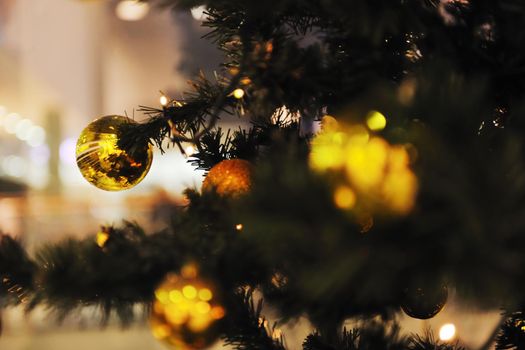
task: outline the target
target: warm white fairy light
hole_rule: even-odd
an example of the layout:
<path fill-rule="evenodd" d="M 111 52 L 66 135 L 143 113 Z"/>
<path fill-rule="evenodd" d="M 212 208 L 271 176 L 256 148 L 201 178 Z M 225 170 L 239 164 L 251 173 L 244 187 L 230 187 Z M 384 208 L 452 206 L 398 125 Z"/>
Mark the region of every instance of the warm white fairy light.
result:
<path fill-rule="evenodd" d="M 444 341 L 448 341 L 453 340 L 456 334 L 456 328 L 454 324 L 450 323 L 446 324 L 445 324 L 440 328 L 439 335 L 440 340 Z"/>
<path fill-rule="evenodd" d="M 142 19 L 146 16 L 149 11 L 149 7 L 148 3 L 135 0 L 121 0 L 117 5 L 115 10 L 118 18 L 125 21 L 137 21 Z"/>
<path fill-rule="evenodd" d="M 162 106 L 166 106 L 169 102 L 168 98 L 164 95 L 163 94 L 160 98 L 160 103 Z"/>
<path fill-rule="evenodd" d="M 206 6 L 203 5 L 203 6 L 196 7 L 191 9 L 191 13 L 193 18 L 198 21 L 202 21 L 206 19 L 207 16 L 205 12 L 206 12 Z"/>
<path fill-rule="evenodd" d="M 243 89 L 237 88 L 239 89 L 235 89 L 232 94 L 233 94 L 233 96 L 237 99 L 242 99 L 244 97 L 245 93 Z"/>
<path fill-rule="evenodd" d="M 185 148 L 185 152 L 188 157 L 189 157 L 195 154 L 196 152 L 195 147 L 190 145 Z"/>

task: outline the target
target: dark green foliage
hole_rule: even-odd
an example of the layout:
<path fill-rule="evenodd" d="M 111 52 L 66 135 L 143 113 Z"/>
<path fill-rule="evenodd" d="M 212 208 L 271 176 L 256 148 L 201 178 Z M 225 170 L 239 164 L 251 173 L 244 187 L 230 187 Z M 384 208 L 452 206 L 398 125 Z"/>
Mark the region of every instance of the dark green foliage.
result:
<path fill-rule="evenodd" d="M 310 335 L 306 338 L 303 344 L 303 350 L 403 350 L 408 349 L 409 340 L 399 335 L 399 328 L 395 325 L 391 325 L 389 330 L 384 325 L 374 322 L 367 322 L 361 327 L 348 331 L 344 329 L 341 335 L 334 340 L 327 340 L 325 336 L 317 332 Z"/>
<path fill-rule="evenodd" d="M 424 336 L 426 337 L 414 336 L 410 337 L 409 341 L 408 350 L 465 350 L 465 348 L 461 346 L 456 343 L 448 343 L 437 341 L 435 339 L 430 332 Z"/>
<path fill-rule="evenodd" d="M 497 338 L 496 349 L 499 350 L 509 349 L 520 350 L 525 349 L 525 329 L 522 327 L 525 327 L 524 313 L 521 311 L 518 312 L 510 313 L 505 321 L 502 326 Z"/>
<path fill-rule="evenodd" d="M 516 0 L 452 1 L 445 5 L 438 0 L 270 0 L 265 2 L 246 0 L 160 0 L 164 4 L 178 10 L 204 4 L 208 6 L 208 36 L 224 53 L 223 71 L 212 80 L 200 75 L 184 98 L 161 109 L 143 107 L 142 111 L 151 118 L 142 124 L 125 126 L 120 143 L 142 148 L 147 141 L 161 148 L 168 135 L 173 143 L 194 142 L 198 152 L 189 160 L 197 168 L 208 170 L 223 159 L 240 158 L 256 162 L 253 190 L 246 197 L 234 199 L 188 189 L 189 207 L 175 210 L 167 230 L 146 236 L 135 224 L 111 229 L 110 239 L 102 250 L 91 240 L 70 240 L 38 250 L 36 262 L 32 262 L 16 242 L 3 239 L 0 244 L 0 272 L 31 292 L 31 307 L 43 302 L 63 316 L 79 306 L 96 305 L 129 321 L 133 303 L 149 304 L 154 288 L 165 274 L 192 260 L 198 263 L 204 275 L 214 279 L 225 296 L 229 312 L 223 338 L 237 349 L 283 349 L 282 341 L 274 341 L 266 328 L 259 323 L 262 308 L 244 288 L 258 288 L 285 320 L 306 314 L 318 330 L 306 339 L 303 349 L 375 349 L 446 350 L 461 349 L 458 345 L 437 343 L 431 336 L 400 338 L 396 328 L 384 327 L 399 309 L 405 290 L 413 288 L 431 289 L 445 284 L 481 307 L 515 307 L 523 302 L 525 256 L 523 252 L 525 224 L 525 117 L 525 2 Z M 380 135 L 391 143 L 412 145 L 417 152 L 412 166 L 419 180 L 418 204 L 408 216 L 376 216 L 372 229 L 364 235 L 355 214 L 335 208 L 331 178 L 313 173 L 308 166 L 309 134 L 303 132 L 305 125 L 321 118 L 325 111 L 348 123 L 361 123 L 370 110 L 379 110 L 388 117 L 388 126 Z M 521 313 L 515 313 L 504 325 L 497 344 L 500 349 L 522 348 Z M 223 114 L 233 114 L 252 124 L 247 130 L 224 131 L 215 124 Z M 345 318 L 365 319 L 380 315 L 386 321 L 339 334 Z M 283 106 L 301 118 L 297 121 L 274 120 Z M 243 88 L 246 96 L 237 100 L 230 95 L 235 88 Z M 234 229 L 239 222 L 245 227 L 241 233 Z"/>
<path fill-rule="evenodd" d="M 33 279 L 36 267 L 22 246 L 20 242 L 4 234 L 0 234 L 0 307 L 13 304 L 17 304 L 27 299 L 27 298 L 33 290 Z"/>
<path fill-rule="evenodd" d="M 238 290 L 232 297 L 228 305 L 228 313 L 224 326 L 225 331 L 223 336 L 226 345 L 230 345 L 239 350 L 285 350 L 283 339 L 274 339 L 272 335 L 277 325 L 269 326 L 267 321 L 262 314 L 262 308 L 263 304 L 262 300 L 254 302 L 253 291 L 249 290 L 248 291 Z"/>
<path fill-rule="evenodd" d="M 173 243 L 169 236 L 163 232 L 147 237 L 136 224 L 126 223 L 123 228 L 109 228 L 109 238 L 103 248 L 99 247 L 93 238 L 82 240 L 68 239 L 55 245 L 51 245 L 40 250 L 37 259 L 39 270 L 35 278 L 37 287 L 29 305 L 30 308 L 44 302 L 61 318 L 77 308 L 87 306 L 98 306 L 108 315 L 114 310 L 126 324 L 133 318 L 132 308 L 135 303 L 149 303 L 154 289 L 168 272 L 180 266 L 180 252 L 169 248 Z M 165 250 L 167 254 L 158 254 L 159 250 Z"/>
<path fill-rule="evenodd" d="M 423 337 L 415 335 L 407 337 L 404 337 L 399 334 L 399 327 L 395 324 L 383 324 L 373 321 L 368 321 L 361 326 L 348 331 L 344 329 L 341 335 L 334 341 L 327 341 L 326 337 L 321 334 L 316 332 L 308 336 L 303 343 L 303 350 L 465 350 L 464 348 L 456 344 L 440 342 L 435 340 L 430 332 Z"/>

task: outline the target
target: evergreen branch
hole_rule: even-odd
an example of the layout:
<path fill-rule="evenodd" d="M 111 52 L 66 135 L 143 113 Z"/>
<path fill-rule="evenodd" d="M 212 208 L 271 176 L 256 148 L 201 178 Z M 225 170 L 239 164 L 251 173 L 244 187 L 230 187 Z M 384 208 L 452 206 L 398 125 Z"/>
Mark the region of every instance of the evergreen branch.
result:
<path fill-rule="evenodd" d="M 507 313 L 496 340 L 496 344 L 495 348 L 498 350 L 517 349 L 515 350 L 525 349 L 525 313 L 521 311 L 511 313 Z"/>
<path fill-rule="evenodd" d="M 365 324 L 361 327 L 348 331 L 344 329 L 342 334 L 334 341 L 328 341 L 322 334 L 315 332 L 309 335 L 303 343 L 303 350 L 367 350 L 371 349 L 378 350 L 404 350 L 409 348 L 409 339 L 399 336 L 399 326 L 393 326 L 389 331 L 384 325 L 374 322 Z M 434 348 L 427 348 L 429 350 Z"/>
<path fill-rule="evenodd" d="M 18 304 L 26 300 L 33 289 L 32 281 L 36 268 L 35 264 L 31 261 L 26 252 L 18 241 L 4 234 L 0 234 L 0 308 L 7 305 Z"/>
<path fill-rule="evenodd" d="M 135 224 L 127 223 L 122 229 L 112 228 L 107 229 L 109 238 L 102 248 L 92 239 L 77 240 L 69 239 L 55 245 L 48 246 L 38 251 L 37 262 L 40 267 L 35 281 L 36 287 L 28 307 L 32 309 L 39 304 L 44 304 L 61 319 L 77 308 L 88 306 L 98 306 L 107 317 L 114 310 L 127 325 L 133 317 L 132 307 L 137 303 L 149 303 L 156 287 L 167 273 L 180 267 L 181 253 L 174 249 L 166 250 L 172 243 L 169 236 L 163 232 L 148 236 Z M 159 254 L 159 250 L 165 250 L 167 254 Z"/>
<path fill-rule="evenodd" d="M 231 345 L 234 349 L 243 350 L 285 350 L 282 336 L 274 338 L 273 334 L 276 328 L 275 324 L 270 327 L 262 315 L 263 300 L 259 300 L 256 304 L 253 298 L 253 290 L 239 290 L 231 301 L 228 309 L 229 311 L 225 326 L 225 332 L 223 336 L 226 345 Z"/>
<path fill-rule="evenodd" d="M 461 346 L 457 343 L 448 343 L 437 341 L 435 339 L 431 332 L 429 332 L 423 337 L 417 335 L 413 336 L 409 339 L 409 344 L 408 349 L 411 350 L 465 350 L 465 348 Z"/>

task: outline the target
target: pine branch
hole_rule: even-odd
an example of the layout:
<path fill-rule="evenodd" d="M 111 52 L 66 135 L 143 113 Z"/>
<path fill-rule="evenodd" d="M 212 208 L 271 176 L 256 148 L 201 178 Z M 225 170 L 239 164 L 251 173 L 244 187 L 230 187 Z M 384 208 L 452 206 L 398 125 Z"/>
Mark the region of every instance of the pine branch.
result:
<path fill-rule="evenodd" d="M 28 295 L 32 292 L 33 288 L 32 281 L 36 268 L 35 264 L 31 261 L 26 252 L 23 248 L 20 242 L 6 235 L 0 234 L 0 308 L 9 305 L 18 304 L 27 300 Z"/>
<path fill-rule="evenodd" d="M 273 334 L 277 325 L 269 326 L 267 322 L 262 315 L 263 301 L 254 302 L 252 290 L 239 290 L 229 306 L 229 314 L 226 321 L 225 332 L 223 336 L 226 345 L 231 345 L 234 349 L 243 350 L 285 350 L 282 336 L 274 338 Z"/>
<path fill-rule="evenodd" d="M 335 344 L 329 342 L 320 334 L 316 332 L 309 335 L 303 343 L 303 350 L 382 350 L 403 350 L 409 348 L 409 339 L 399 336 L 399 327 L 393 326 L 389 331 L 385 326 L 378 323 L 372 322 L 358 328 L 354 328 L 348 332 L 345 328 Z"/>
<path fill-rule="evenodd" d="M 60 320 L 79 307 L 94 306 L 99 307 L 107 316 L 114 310 L 125 324 L 129 323 L 133 317 L 132 307 L 138 303 L 149 303 L 154 289 L 160 282 L 166 273 L 181 266 L 181 252 L 175 249 L 167 249 L 172 243 L 167 233 L 163 232 L 148 236 L 135 224 L 128 223 L 122 228 L 108 228 L 109 238 L 102 248 L 91 238 L 80 240 L 68 239 L 60 243 L 43 248 L 38 252 L 37 261 L 39 268 L 35 281 L 36 287 L 28 307 L 32 309 L 39 304 L 45 304 Z"/>
<path fill-rule="evenodd" d="M 525 349 L 525 316 L 523 311 L 517 311 L 519 312 L 508 313 L 506 320 L 501 327 L 500 332 L 497 338 L 496 343 L 496 350 L 513 349 L 518 350 Z"/>
<path fill-rule="evenodd" d="M 408 349 L 411 350 L 465 350 L 465 348 L 461 346 L 457 343 L 447 343 L 435 340 L 434 336 L 429 332 L 423 337 L 417 335 L 413 336 L 409 339 L 409 344 Z"/>

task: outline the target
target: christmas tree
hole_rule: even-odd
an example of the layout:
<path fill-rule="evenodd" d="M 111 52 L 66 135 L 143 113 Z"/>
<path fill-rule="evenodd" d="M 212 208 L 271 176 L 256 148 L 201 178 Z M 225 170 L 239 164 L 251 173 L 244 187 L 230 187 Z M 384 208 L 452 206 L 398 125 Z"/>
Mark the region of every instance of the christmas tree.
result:
<path fill-rule="evenodd" d="M 480 308 L 503 309 L 501 321 L 482 348 L 525 349 L 525 322 L 523 314 L 525 184 L 525 123 L 520 115 L 525 112 L 525 2 L 517 0 L 282 0 L 265 3 L 235 0 L 164 0 L 158 5 L 185 10 L 205 5 L 207 37 L 224 52 L 223 71 L 213 77 L 197 76 L 181 100 L 163 96 L 161 107 L 141 107 L 148 120 L 140 124 L 121 116 L 104 116 L 87 126 L 77 143 L 77 163 L 86 180 L 103 190 L 123 190 L 138 184 L 146 175 L 152 160 L 152 146 L 171 152 L 192 144 L 198 152 L 188 157 L 195 168 L 207 171 L 201 188 L 186 190 L 187 205 L 171 209 L 169 226 L 159 232 L 146 232 L 134 223 L 102 228 L 95 238 L 66 240 L 28 253 L 20 242 L 3 235 L 0 242 L 0 295 L 3 307 L 22 304 L 29 310 L 43 304 L 62 317 L 79 308 L 96 306 L 130 324 L 136 304 L 146 306 L 154 336 L 174 349 L 202 349 L 219 339 L 237 349 L 286 349 L 282 334 L 262 314 L 262 300 L 277 310 L 281 324 L 305 316 L 316 329 L 303 341 L 303 349 L 461 349 L 461 344 L 440 342 L 429 334 L 402 336 L 395 318 L 401 313 L 420 319 L 431 318 L 441 311 L 451 290 L 463 300 Z M 218 120 L 226 114 L 238 116 L 240 124 L 250 126 L 223 131 Z M 346 320 L 355 320 L 356 328 L 344 328 Z"/>

